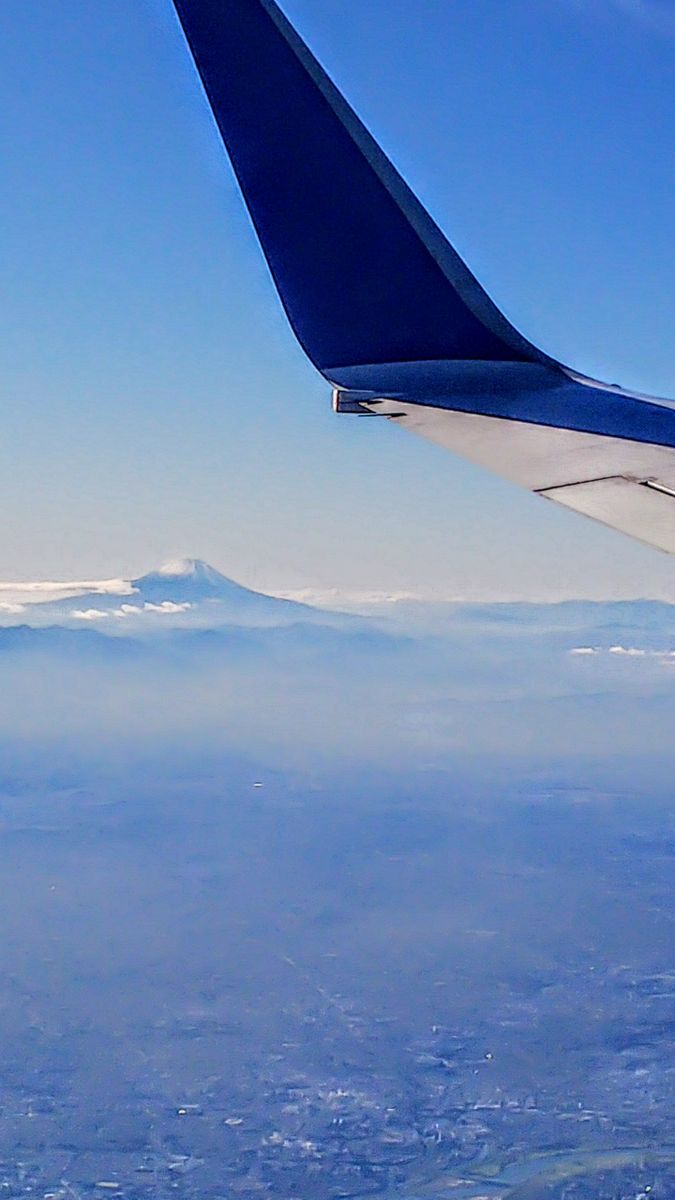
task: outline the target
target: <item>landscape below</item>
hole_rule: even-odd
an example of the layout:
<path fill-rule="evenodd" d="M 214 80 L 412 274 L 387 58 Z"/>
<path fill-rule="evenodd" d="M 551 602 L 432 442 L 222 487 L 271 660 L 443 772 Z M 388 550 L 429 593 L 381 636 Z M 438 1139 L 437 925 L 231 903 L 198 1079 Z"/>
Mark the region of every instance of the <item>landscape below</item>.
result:
<path fill-rule="evenodd" d="M 654 602 L 381 606 L 363 613 L 326 611 L 249 592 L 201 563 L 180 563 L 138 579 L 35 601 L 6 600 L 0 639 L 0 776 L 1 980 L 0 1172 L 6 1195 L 71 1200 L 98 1196 L 332 1200 L 371 1195 L 479 1200 L 667 1200 L 675 1185 L 675 968 L 672 933 L 675 846 L 672 727 L 675 716 L 675 608 Z"/>

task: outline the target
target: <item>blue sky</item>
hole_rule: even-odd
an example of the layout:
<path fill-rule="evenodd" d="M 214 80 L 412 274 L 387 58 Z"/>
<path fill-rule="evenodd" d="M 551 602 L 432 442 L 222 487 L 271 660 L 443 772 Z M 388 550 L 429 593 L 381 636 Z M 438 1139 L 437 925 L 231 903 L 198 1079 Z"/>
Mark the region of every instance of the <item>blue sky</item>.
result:
<path fill-rule="evenodd" d="M 0 461 L 0 574 L 4 579 L 134 575 L 166 557 L 195 553 L 252 586 L 410 591 L 432 595 L 675 594 L 675 563 L 546 504 L 384 424 L 332 416 L 327 388 L 304 360 L 285 323 L 167 0 L 4 0 L 0 10 L 3 212 L 0 250 L 4 275 L 0 377 L 4 401 Z M 582 371 L 646 391 L 675 396 L 675 278 L 673 121 L 675 116 L 675 17 L 672 5 L 622 0 L 285 0 L 283 6 L 490 293 L 525 334 Z"/>

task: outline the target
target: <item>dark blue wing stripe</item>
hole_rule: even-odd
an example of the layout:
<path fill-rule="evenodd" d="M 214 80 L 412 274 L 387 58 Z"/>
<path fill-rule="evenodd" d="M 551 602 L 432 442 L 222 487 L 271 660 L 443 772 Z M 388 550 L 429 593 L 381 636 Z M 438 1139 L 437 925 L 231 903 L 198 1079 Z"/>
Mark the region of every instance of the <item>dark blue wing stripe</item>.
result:
<path fill-rule="evenodd" d="M 520 336 L 498 312 L 271 0 L 173 0 L 285 308 L 298 339 L 315 365 L 326 373 L 341 365 L 447 359 L 550 362 Z"/>

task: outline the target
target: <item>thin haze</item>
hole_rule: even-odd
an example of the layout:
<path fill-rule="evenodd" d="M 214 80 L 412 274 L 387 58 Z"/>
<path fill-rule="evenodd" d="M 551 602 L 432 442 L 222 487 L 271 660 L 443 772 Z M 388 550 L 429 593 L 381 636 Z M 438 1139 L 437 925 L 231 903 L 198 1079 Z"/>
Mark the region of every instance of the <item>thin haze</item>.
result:
<path fill-rule="evenodd" d="M 1 446 L 2 576 L 6 579 L 129 578 L 174 554 L 199 554 L 249 584 L 265 588 L 401 591 L 435 595 L 675 595 L 675 569 L 669 560 L 531 497 L 381 423 L 332 417 L 327 389 L 305 362 L 286 327 L 168 1 L 5 0 L 0 11 L 2 138 L 5 184 L 1 253 L 6 267 L 0 371 L 5 398 Z M 498 303 L 528 336 L 583 371 L 655 394 L 675 394 L 673 203 L 675 172 L 670 147 L 675 101 L 671 8 L 655 1 L 619 0 L 592 5 L 575 0 L 423 0 L 321 0 L 286 0 L 283 6 Z"/>

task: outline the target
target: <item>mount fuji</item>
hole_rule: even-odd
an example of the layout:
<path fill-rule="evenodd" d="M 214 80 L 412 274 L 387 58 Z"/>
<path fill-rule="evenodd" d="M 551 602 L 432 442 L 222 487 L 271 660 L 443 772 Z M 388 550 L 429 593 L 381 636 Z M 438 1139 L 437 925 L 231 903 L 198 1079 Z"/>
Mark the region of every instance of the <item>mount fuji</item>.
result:
<path fill-rule="evenodd" d="M 284 607 L 290 603 L 250 589 L 228 577 L 202 559 L 184 558 L 169 561 L 157 569 L 130 581 L 136 602 L 142 601 L 151 604 L 171 603 L 192 605 L 213 602 L 227 605 L 241 612 L 257 613 L 278 611 L 278 606 Z M 291 603 L 292 608 L 307 610 L 309 606 Z"/>
<path fill-rule="evenodd" d="M 168 588 L 175 599 L 178 592 L 190 599 L 207 599 L 240 598 L 255 596 L 259 594 L 234 581 L 203 560 L 195 558 L 184 558 L 169 561 L 158 568 L 131 581 L 134 588 L 141 594 L 146 596 L 165 597 Z"/>
<path fill-rule="evenodd" d="M 229 578 L 201 559 L 185 558 L 170 561 L 150 572 L 131 580 L 104 581 L 81 584 L 54 584 L 51 596 L 47 584 L 23 584 L 26 594 L 21 596 L 21 585 L 17 584 L 12 603 L 0 605 L 2 624 L 65 624 L 76 627 L 88 622 L 104 631 L 134 631 L 175 626 L 215 628 L 222 625 L 271 626 L 299 623 L 340 623 L 341 616 L 292 600 L 279 598 L 255 591 Z"/>

